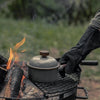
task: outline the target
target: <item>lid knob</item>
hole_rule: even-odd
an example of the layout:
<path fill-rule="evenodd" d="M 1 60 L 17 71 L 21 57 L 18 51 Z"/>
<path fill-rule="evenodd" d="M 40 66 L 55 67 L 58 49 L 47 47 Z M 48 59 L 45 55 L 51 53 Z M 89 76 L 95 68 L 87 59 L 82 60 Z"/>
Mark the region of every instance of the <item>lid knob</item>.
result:
<path fill-rule="evenodd" d="M 44 58 L 45 58 L 49 55 L 49 51 L 45 50 L 41 50 L 40 53 L 40 55 Z"/>

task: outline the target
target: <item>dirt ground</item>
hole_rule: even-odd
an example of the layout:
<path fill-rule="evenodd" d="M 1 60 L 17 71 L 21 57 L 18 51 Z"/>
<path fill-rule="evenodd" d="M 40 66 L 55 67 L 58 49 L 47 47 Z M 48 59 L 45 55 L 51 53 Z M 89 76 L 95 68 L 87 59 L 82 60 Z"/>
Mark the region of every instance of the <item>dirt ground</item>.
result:
<path fill-rule="evenodd" d="M 87 89 L 88 93 L 88 99 L 86 100 L 100 100 L 100 80 L 89 79 L 87 78 L 83 78 L 83 80 L 82 78 L 79 86 L 85 87 Z M 78 95 L 84 96 L 84 95 L 83 91 L 78 91 Z M 80 100 L 80 99 L 76 99 L 79 100 Z M 81 99 L 81 100 L 82 100 L 83 99 Z"/>

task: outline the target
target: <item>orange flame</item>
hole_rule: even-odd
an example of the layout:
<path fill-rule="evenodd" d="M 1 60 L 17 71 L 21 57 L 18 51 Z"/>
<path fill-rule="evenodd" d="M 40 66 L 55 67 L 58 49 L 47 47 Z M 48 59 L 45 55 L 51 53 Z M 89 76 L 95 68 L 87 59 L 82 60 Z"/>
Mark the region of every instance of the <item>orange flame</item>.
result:
<path fill-rule="evenodd" d="M 26 50 L 25 49 L 20 52 L 24 53 Z"/>
<path fill-rule="evenodd" d="M 21 83 L 23 83 L 23 81 L 25 78 L 24 74 L 21 80 Z"/>
<path fill-rule="evenodd" d="M 14 58 L 15 62 L 14 60 L 15 63 L 19 62 L 19 57 L 17 53 L 18 52 L 14 52 L 14 54 L 15 60 Z"/>
<path fill-rule="evenodd" d="M 14 50 L 13 51 L 11 47 L 10 50 L 10 54 L 7 64 L 7 70 L 9 70 L 11 66 L 12 59 L 14 58 L 14 61 L 15 63 L 19 61 L 19 57 L 17 51 L 19 47 L 23 45 L 25 41 L 25 36 L 23 39 L 14 46 Z"/>
<path fill-rule="evenodd" d="M 12 49 L 10 47 L 10 54 L 7 64 L 7 70 L 11 69 L 10 68 L 13 57 L 14 57 Z"/>
<path fill-rule="evenodd" d="M 23 45 L 26 39 L 25 38 L 24 36 L 23 40 L 16 44 L 14 48 L 17 50 L 19 47 Z"/>

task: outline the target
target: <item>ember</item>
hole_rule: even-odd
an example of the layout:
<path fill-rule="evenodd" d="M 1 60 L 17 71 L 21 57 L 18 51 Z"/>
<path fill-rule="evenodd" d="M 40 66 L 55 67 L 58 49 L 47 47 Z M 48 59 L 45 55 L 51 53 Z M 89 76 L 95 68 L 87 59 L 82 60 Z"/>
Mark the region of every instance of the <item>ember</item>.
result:
<path fill-rule="evenodd" d="M 24 74 L 21 81 L 21 84 L 25 78 Z"/>

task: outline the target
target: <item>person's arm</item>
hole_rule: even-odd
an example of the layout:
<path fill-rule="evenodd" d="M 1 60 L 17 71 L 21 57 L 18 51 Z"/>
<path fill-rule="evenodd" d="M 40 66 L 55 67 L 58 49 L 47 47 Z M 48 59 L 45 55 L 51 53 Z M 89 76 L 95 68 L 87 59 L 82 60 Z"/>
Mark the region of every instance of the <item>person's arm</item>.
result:
<path fill-rule="evenodd" d="M 75 47 L 74 47 L 69 51 L 67 52 L 61 57 L 60 62 L 61 66 L 62 64 L 66 64 L 65 68 L 63 70 L 60 66 L 59 71 L 63 71 L 63 73 L 65 72 L 69 74 L 74 72 L 77 71 L 78 66 L 81 61 L 86 58 L 87 55 L 93 50 L 99 47 L 100 47 L 100 30 L 99 32 L 100 26 L 100 10 L 91 21 L 89 26 L 88 27 L 86 31 L 83 35 L 80 40 Z"/>

